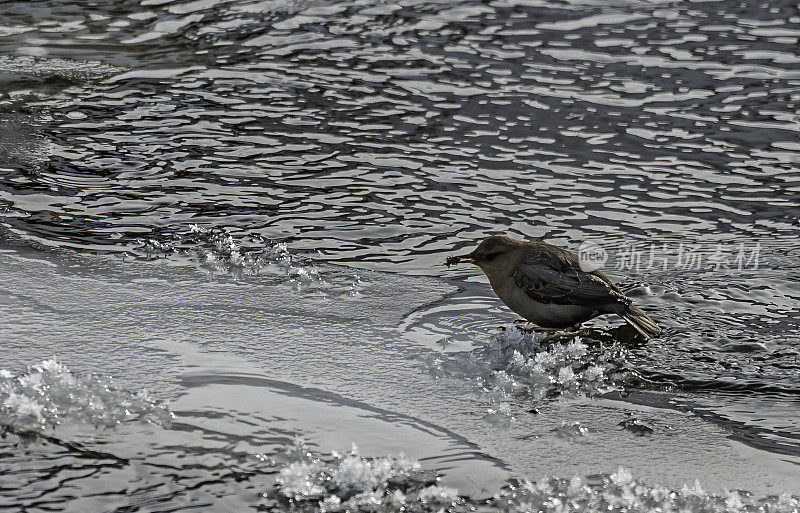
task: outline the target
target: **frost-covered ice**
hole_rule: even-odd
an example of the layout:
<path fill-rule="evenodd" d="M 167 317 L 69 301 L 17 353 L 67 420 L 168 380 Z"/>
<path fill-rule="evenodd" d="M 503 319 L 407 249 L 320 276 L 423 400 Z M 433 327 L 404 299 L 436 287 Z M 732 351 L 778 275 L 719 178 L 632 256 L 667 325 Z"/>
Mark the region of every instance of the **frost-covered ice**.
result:
<path fill-rule="evenodd" d="M 61 76 L 70 78 L 86 79 L 121 72 L 123 68 L 113 66 L 96 61 L 75 60 L 56 58 L 43 58 L 31 56 L 16 56 L 0 55 L 0 72 L 52 77 L 50 76 Z"/>
<path fill-rule="evenodd" d="M 286 243 L 269 241 L 253 235 L 244 240 L 238 240 L 224 229 L 216 228 L 204 228 L 197 225 L 190 225 L 187 233 L 173 235 L 173 240 L 168 241 L 151 239 L 141 240 L 135 252 L 147 258 L 153 258 L 169 256 L 182 256 L 197 261 L 207 268 L 232 274 L 238 277 L 253 275 L 266 275 L 276 277 L 279 282 L 287 283 L 300 292 L 318 292 L 328 295 L 358 295 L 361 287 L 359 276 L 334 277 L 323 276 L 310 259 L 304 259 L 290 252 Z"/>
<path fill-rule="evenodd" d="M 489 409 L 488 420 L 495 421 L 502 415 L 510 417 L 512 413 L 507 401 L 515 397 L 534 401 L 550 398 L 581 395 L 591 396 L 613 389 L 615 385 L 612 377 L 621 366 L 623 349 L 617 346 L 604 346 L 591 348 L 578 336 L 565 343 L 552 342 L 544 343 L 535 332 L 523 331 L 513 325 L 507 325 L 502 332 L 494 336 L 483 347 L 445 360 L 442 356 L 428 363 L 434 372 L 450 375 L 463 375 L 470 378 L 478 377 L 484 389 L 489 392 L 493 406 Z"/>
<path fill-rule="evenodd" d="M 287 451 L 288 460 L 282 466 L 276 479 L 279 495 L 302 510 L 328 512 L 385 511 L 453 511 L 464 502 L 455 489 L 436 485 L 435 475 L 424 470 L 420 463 L 404 456 L 370 459 L 361 457 L 354 446 L 349 454 L 332 454 L 330 459 L 324 460 L 310 453 L 303 442 L 299 441 Z"/>
<path fill-rule="evenodd" d="M 678 491 L 637 481 L 628 470 L 621 468 L 612 474 L 603 476 L 598 484 L 589 484 L 580 477 L 564 478 L 544 478 L 535 482 L 523 480 L 516 485 L 505 489 L 491 500 L 490 504 L 499 511 L 514 513 L 523 512 L 561 513 L 570 512 L 593 513 L 622 512 L 635 513 L 672 512 L 712 513 L 797 513 L 800 509 L 800 500 L 787 494 L 767 497 L 757 497 L 750 494 L 732 491 L 717 495 L 705 492 L 697 481 L 691 485 L 685 485 Z"/>
<path fill-rule="evenodd" d="M 404 511 L 415 512 L 445 512 L 498 511 L 512 513 L 566 513 L 570 512 L 591 513 L 624 512 L 631 513 L 674 512 L 714 513 L 800 513 L 800 499 L 787 494 L 777 496 L 759 497 L 740 491 L 712 494 L 705 492 L 697 481 L 678 490 L 651 485 L 637 480 L 624 468 L 588 481 L 580 477 L 563 478 L 547 477 L 534 481 L 522 479 L 510 484 L 488 501 L 477 503 L 459 495 L 457 490 L 435 485 L 430 474 L 426 475 L 418 462 L 403 457 L 368 459 L 360 457 L 355 450 L 346 455 L 334 454 L 326 461 L 312 454 L 299 442 L 286 453 L 291 456 L 281 466 L 277 480 L 277 494 L 297 510 L 311 512 L 364 512 L 375 513 Z"/>
<path fill-rule="evenodd" d="M 24 374 L 16 375 L 4 369 L 0 371 L 0 428 L 40 432 L 52 428 L 67 419 L 88 423 L 100 427 L 110 427 L 124 421 L 137 419 L 168 426 L 173 416 L 166 402 L 156 400 L 146 391 L 134 393 L 117 388 L 110 377 L 75 375 L 63 364 L 54 359 L 50 359 L 28 369 Z"/>
<path fill-rule="evenodd" d="M 223 230 L 204 228 L 191 224 L 186 240 L 196 244 L 195 248 L 204 259 L 204 263 L 213 267 L 242 274 L 257 274 L 263 270 L 273 268 L 280 273 L 290 275 L 302 267 L 294 267 L 293 259 L 285 242 L 271 243 L 260 241 L 255 247 L 245 248 L 234 239 L 232 235 Z"/>

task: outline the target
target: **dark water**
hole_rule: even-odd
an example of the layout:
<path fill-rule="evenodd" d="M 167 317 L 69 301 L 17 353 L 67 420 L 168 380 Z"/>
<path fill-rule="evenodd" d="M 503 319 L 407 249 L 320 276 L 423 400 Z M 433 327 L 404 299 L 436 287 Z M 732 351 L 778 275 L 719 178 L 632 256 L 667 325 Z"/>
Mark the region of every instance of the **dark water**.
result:
<path fill-rule="evenodd" d="M 434 424 L 457 449 L 430 449 L 440 469 L 450 450 L 513 475 L 588 475 L 631 465 L 637 474 L 676 487 L 697 477 L 713 488 L 748 488 L 757 493 L 800 492 L 800 249 L 800 12 L 793 2 L 403 1 L 399 2 L 145 1 L 118 2 L 0 2 L 0 240 L 4 253 L 3 339 L 9 349 L 0 364 L 17 372 L 53 354 L 78 371 L 116 374 L 127 386 L 175 397 L 217 385 L 211 363 L 195 382 L 186 378 L 186 344 L 247 361 L 283 385 L 262 385 L 264 395 L 303 384 L 339 395 L 335 399 Z M 505 358 L 475 350 L 513 316 L 496 301 L 475 269 L 442 268 L 443 258 L 493 233 L 548 240 L 577 252 L 588 245 L 605 251 L 604 269 L 667 329 L 662 339 L 599 351 L 617 369 L 573 402 L 510 390 L 486 372 L 507 371 L 516 385 L 529 382 Z M 344 421 L 319 436 L 321 448 L 341 450 L 360 436 Z M 570 447 L 553 429 L 578 419 L 595 431 L 595 439 Z M 365 443 L 376 457 L 417 444 L 385 434 Z M 626 437 L 625 414 L 641 417 L 655 427 L 656 440 Z M 266 443 L 281 446 L 311 428 L 313 414 L 301 414 L 299 424 Z M 199 426 L 212 407 L 192 403 L 182 410 Z M 491 490 L 507 476 L 501 472 L 473 489 Z M 288 392 L 288 410 L 301 408 L 304 394 Z M 146 464 L 172 444 L 160 437 Z M 469 475 L 475 468 L 453 463 L 451 474 Z M 255 414 L 231 407 L 247 426 Z M 210 488 L 229 491 L 227 474 Z M 209 490 L 199 503 L 220 505 Z M 602 330 L 618 322 L 610 319 L 592 323 Z M 154 340 L 180 344 L 153 350 Z M 10 509 L 30 500 L 15 494 Z M 464 371 L 464 354 L 478 360 Z M 234 465 L 227 454 L 217 470 Z M 480 377 L 483 394 L 469 384 Z"/>

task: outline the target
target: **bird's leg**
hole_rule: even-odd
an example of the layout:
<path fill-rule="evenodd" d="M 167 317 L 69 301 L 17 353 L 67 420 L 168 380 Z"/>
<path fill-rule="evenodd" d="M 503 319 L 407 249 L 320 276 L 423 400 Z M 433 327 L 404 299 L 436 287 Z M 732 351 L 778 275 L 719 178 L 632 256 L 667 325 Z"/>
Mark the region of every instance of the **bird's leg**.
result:
<path fill-rule="evenodd" d="M 563 329 L 563 331 L 571 333 L 576 332 L 580 329 L 581 323 L 579 322 L 574 325 L 567 328 Z"/>

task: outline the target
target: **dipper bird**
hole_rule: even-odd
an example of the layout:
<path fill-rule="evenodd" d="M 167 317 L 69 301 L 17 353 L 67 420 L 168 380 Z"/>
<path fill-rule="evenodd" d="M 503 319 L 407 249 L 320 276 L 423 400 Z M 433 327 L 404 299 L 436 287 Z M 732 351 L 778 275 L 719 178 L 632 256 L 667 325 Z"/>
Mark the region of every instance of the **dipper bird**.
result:
<path fill-rule="evenodd" d="M 599 315 L 614 313 L 620 316 L 646 339 L 658 337 L 663 330 L 615 286 L 607 276 L 598 270 L 583 271 L 588 268 L 574 253 L 548 243 L 522 241 L 503 236 L 491 236 L 484 239 L 474 251 L 465 255 L 448 257 L 444 264 L 448 266 L 459 263 L 475 263 L 486 274 L 495 293 L 511 310 L 540 327 L 575 330 L 582 323 Z"/>

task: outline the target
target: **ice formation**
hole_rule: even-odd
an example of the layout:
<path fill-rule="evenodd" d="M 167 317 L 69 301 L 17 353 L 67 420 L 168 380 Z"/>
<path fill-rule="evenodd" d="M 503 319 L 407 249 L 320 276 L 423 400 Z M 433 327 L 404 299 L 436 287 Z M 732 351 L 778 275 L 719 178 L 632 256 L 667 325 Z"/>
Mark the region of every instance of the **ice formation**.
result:
<path fill-rule="evenodd" d="M 201 227 L 191 224 L 187 240 L 197 244 L 197 249 L 207 264 L 219 268 L 237 271 L 244 274 L 257 274 L 262 268 L 273 266 L 288 271 L 292 264 L 292 258 L 285 243 L 267 244 L 261 245 L 258 251 L 243 249 L 240 244 L 236 242 L 230 234 L 222 230 Z"/>
<path fill-rule="evenodd" d="M 404 456 L 370 459 L 359 456 L 356 448 L 346 455 L 335 453 L 327 461 L 312 455 L 301 441 L 297 441 L 293 447 L 287 451 L 288 459 L 280 469 L 276 482 L 278 495 L 303 511 L 335 512 L 424 511 L 453 511 L 463 503 L 455 489 L 436 485 L 435 475 L 422 469 L 420 463 Z"/>
<path fill-rule="evenodd" d="M 582 394 L 591 395 L 608 389 L 607 372 L 615 355 L 604 351 L 594 352 L 578 337 L 566 343 L 541 344 L 535 332 L 525 332 L 512 325 L 493 338 L 483 351 L 483 355 L 492 367 L 493 381 L 513 393 L 521 392 L 535 398 Z"/>
<path fill-rule="evenodd" d="M 618 424 L 622 428 L 635 434 L 641 436 L 652 434 L 656 430 L 646 422 L 640 419 L 632 417 Z"/>
<path fill-rule="evenodd" d="M 45 58 L 29 56 L 13 56 L 1 55 L 0 60 L 0 72 L 13 73 L 21 73 L 47 77 L 58 77 L 75 78 L 83 80 L 121 72 L 123 68 L 95 61 L 75 60 L 56 58 Z"/>
<path fill-rule="evenodd" d="M 572 422 L 562 422 L 561 425 L 553 430 L 560 437 L 568 439 L 577 439 L 586 437 L 590 434 L 590 429 L 577 420 Z"/>
<path fill-rule="evenodd" d="M 512 513 L 526 512 L 561 513 L 571 512 L 592 513 L 624 512 L 630 513 L 677 512 L 710 513 L 797 513 L 800 509 L 800 499 L 784 494 L 779 496 L 757 497 L 750 494 L 731 491 L 717 495 L 706 493 L 697 482 L 690 486 L 685 485 L 679 490 L 673 490 L 663 487 L 650 485 L 636 480 L 629 471 L 622 468 L 609 475 L 604 475 L 598 484 L 589 484 L 579 477 L 565 478 L 544 478 L 534 482 L 523 480 L 516 485 L 507 487 L 489 502 L 498 511 Z"/>
<path fill-rule="evenodd" d="M 168 426 L 173 416 L 166 402 L 154 399 L 146 390 L 134 393 L 117 388 L 109 377 L 75 375 L 63 364 L 54 359 L 50 359 L 28 369 L 26 373 L 17 376 L 6 370 L 0 370 L 0 429 L 43 432 L 54 427 L 68 418 L 101 427 L 110 427 L 124 421 L 136 419 Z"/>
<path fill-rule="evenodd" d="M 326 461 L 309 453 L 299 441 L 288 453 L 290 457 L 280 468 L 277 480 L 277 494 L 296 511 L 328 513 L 339 512 L 361 513 L 408 512 L 412 513 L 490 511 L 513 513 L 602 513 L 615 512 L 638 513 L 667 512 L 717 513 L 800 513 L 800 499 L 787 494 L 760 498 L 744 492 L 732 491 L 720 494 L 708 494 L 696 482 L 676 490 L 650 485 L 636 480 L 629 471 L 622 468 L 593 480 L 591 485 L 579 477 L 565 478 L 548 477 L 536 481 L 520 480 L 508 485 L 492 498 L 484 502 L 475 502 L 459 495 L 457 490 L 433 484 L 432 476 L 424 472 L 418 462 L 403 457 L 368 459 L 361 457 L 354 451 L 344 456 L 336 454 Z"/>
<path fill-rule="evenodd" d="M 494 422 L 498 422 L 498 415 L 511 416 L 511 409 L 507 402 L 516 397 L 534 401 L 562 396 L 593 395 L 615 388 L 613 376 L 623 363 L 620 346 L 608 346 L 591 348 L 578 336 L 565 343 L 554 342 L 544 343 L 535 332 L 523 331 L 513 325 L 507 325 L 502 332 L 494 336 L 482 347 L 465 354 L 461 354 L 447 360 L 440 359 L 427 362 L 434 372 L 450 375 L 461 375 L 471 378 L 478 377 L 493 404 L 486 418 Z"/>
<path fill-rule="evenodd" d="M 170 256 L 182 256 L 199 262 L 203 265 L 214 270 L 230 273 L 238 277 L 253 275 L 272 275 L 280 282 L 290 284 L 297 292 L 319 292 L 329 296 L 358 295 L 361 287 L 359 276 L 333 277 L 325 277 L 312 265 L 310 260 L 305 260 L 290 252 L 285 242 L 271 242 L 256 236 L 250 236 L 245 240 L 238 240 L 225 230 L 218 228 L 204 228 L 197 225 L 190 225 L 187 233 L 174 236 L 175 240 L 168 242 L 153 239 L 141 240 L 137 251 L 147 258 Z"/>

